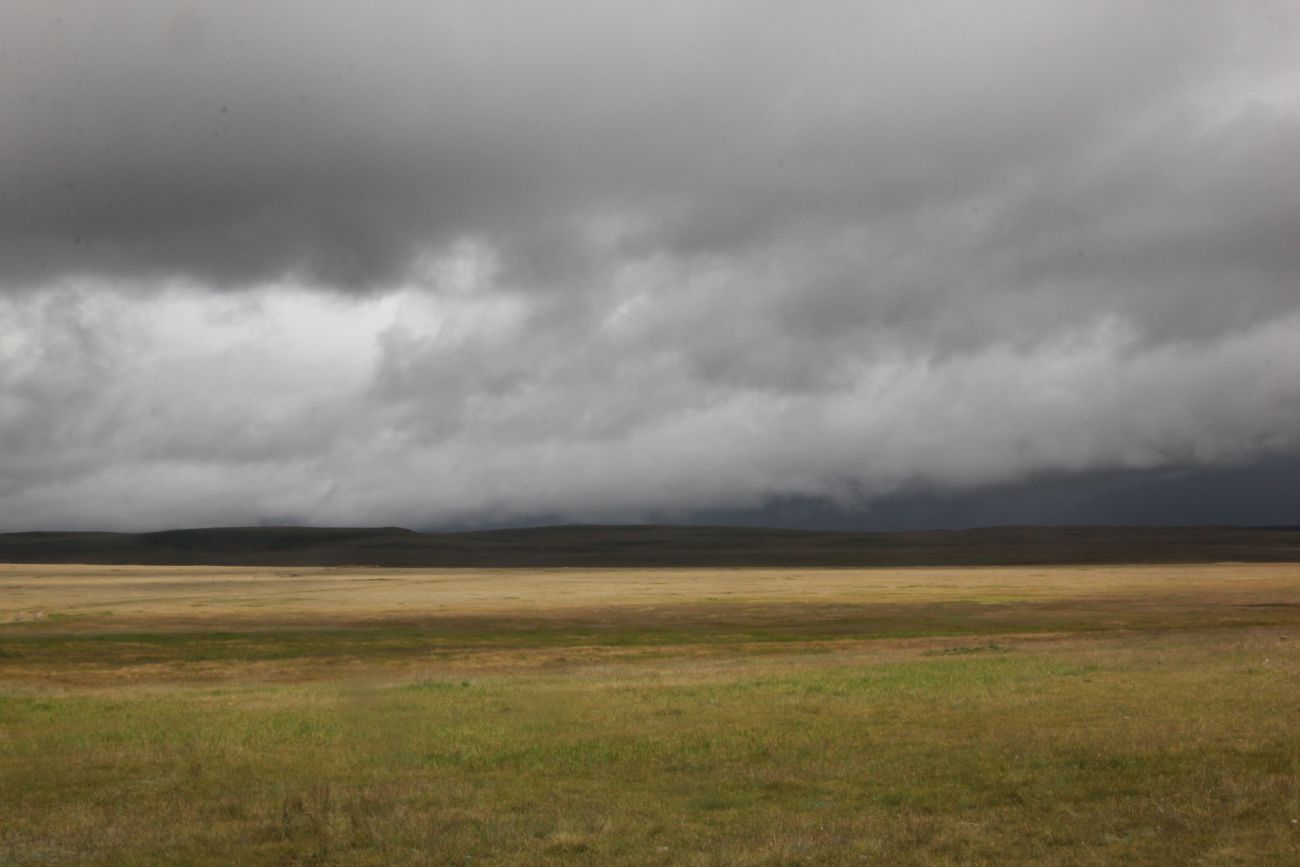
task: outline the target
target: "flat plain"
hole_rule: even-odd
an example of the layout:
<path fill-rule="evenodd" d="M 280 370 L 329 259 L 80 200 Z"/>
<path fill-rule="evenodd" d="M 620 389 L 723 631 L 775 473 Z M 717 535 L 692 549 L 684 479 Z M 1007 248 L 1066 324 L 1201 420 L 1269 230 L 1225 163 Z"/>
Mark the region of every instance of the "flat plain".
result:
<path fill-rule="evenodd" d="M 409 569 L 290 567 L 0 565 L 0 864 L 1300 864 L 1300 563 L 930 568 Z"/>

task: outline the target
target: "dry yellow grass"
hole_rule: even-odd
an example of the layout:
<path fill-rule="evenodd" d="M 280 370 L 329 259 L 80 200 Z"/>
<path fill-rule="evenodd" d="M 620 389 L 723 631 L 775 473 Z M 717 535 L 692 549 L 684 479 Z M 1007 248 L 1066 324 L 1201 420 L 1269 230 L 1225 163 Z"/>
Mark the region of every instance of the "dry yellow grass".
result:
<path fill-rule="evenodd" d="M 132 620 L 356 620 L 434 615 L 559 615 L 569 611 L 620 611 L 686 605 L 861 604 L 1049 602 L 1070 599 L 1191 599 L 1241 605 L 1257 599 L 1272 603 L 1300 603 L 1300 563 L 1125 566 L 897 568 L 873 569 L 409 569 L 97 566 L 0 564 L 0 623 L 39 620 L 54 615 Z"/>

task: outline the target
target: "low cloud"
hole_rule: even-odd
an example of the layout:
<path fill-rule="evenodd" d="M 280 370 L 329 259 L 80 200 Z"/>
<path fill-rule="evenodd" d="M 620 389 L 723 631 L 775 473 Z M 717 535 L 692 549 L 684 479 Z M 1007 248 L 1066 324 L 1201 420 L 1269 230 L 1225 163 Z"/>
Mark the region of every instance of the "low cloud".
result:
<path fill-rule="evenodd" d="M 96 295 L 93 303 L 68 298 L 21 324 L 9 317 L 3 377 L 5 442 L 0 468 L 3 512 L 13 526 L 161 526 L 283 521 L 328 524 L 474 525 L 546 517 L 557 520 L 683 520 L 698 512 L 750 509 L 789 497 L 828 500 L 850 510 L 899 493 L 948 493 L 1032 480 L 1038 475 L 1244 465 L 1300 453 L 1299 314 L 1209 341 L 1144 345 L 1120 319 L 1019 347 L 998 344 L 944 357 L 896 348 L 835 353 L 841 372 L 809 387 L 757 387 L 740 376 L 703 376 L 695 343 L 621 333 L 626 313 L 616 306 L 584 338 L 537 327 L 530 304 L 503 304 L 492 293 L 449 300 L 414 290 L 374 299 L 343 299 L 285 290 L 265 290 L 255 305 L 225 296 L 176 291 L 157 301 L 150 316 L 132 321 L 130 297 Z M 23 366 L 38 342 L 55 350 Z"/>

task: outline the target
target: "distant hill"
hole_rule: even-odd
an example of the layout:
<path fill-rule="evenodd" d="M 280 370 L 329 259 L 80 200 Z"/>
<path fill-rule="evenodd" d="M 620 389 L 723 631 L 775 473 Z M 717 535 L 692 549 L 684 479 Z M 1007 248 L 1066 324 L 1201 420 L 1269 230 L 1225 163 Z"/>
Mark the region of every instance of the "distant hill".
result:
<path fill-rule="evenodd" d="M 1088 526 L 1070 527 L 998 527 L 968 530 L 888 533 L 828 532 L 755 528 L 635 525 L 601 526 L 575 525 L 449 533 L 420 533 L 400 528 L 253 527 L 174 530 L 148 533 L 38 532 L 0 534 L 0 562 L 168 565 L 371 566 L 411 567 L 884 566 L 1146 563 L 1195 563 L 1229 561 L 1300 562 L 1300 528 L 1244 528 L 1219 526 L 1160 528 Z"/>

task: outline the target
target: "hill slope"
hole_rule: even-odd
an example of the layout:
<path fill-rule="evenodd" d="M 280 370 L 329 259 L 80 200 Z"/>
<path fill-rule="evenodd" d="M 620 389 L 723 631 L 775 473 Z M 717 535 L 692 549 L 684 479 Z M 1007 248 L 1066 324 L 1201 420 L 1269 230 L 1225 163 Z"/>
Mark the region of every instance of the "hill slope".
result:
<path fill-rule="evenodd" d="M 711 566 L 873 566 L 1063 564 L 1109 563 L 1278 562 L 1300 561 L 1300 528 L 1177 527 L 1173 528 L 1101 527 L 1001 527 L 970 530 L 891 533 L 822 532 L 756 528 L 623 525 L 619 526 L 563 526 L 449 533 L 419 533 L 399 528 L 341 528 L 273 527 L 191 529 L 136 534 L 37 532 L 0 534 L 0 562 L 113 564 L 449 567 Z"/>

